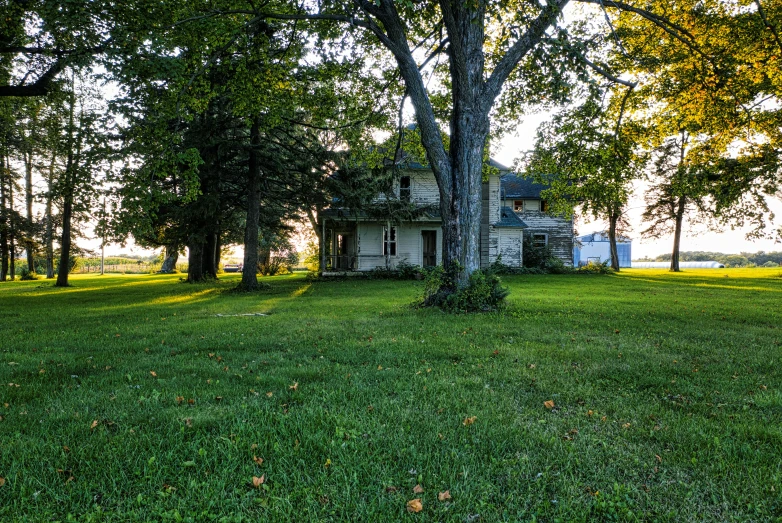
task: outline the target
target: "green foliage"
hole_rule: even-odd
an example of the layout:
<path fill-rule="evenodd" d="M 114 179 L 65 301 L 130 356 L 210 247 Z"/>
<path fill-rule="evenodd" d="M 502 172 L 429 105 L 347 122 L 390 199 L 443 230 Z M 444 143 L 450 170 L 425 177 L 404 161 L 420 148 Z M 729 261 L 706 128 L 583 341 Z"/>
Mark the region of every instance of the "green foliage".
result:
<path fill-rule="evenodd" d="M 566 268 L 563 262 L 552 253 L 551 249 L 547 244 L 541 247 L 535 246 L 532 236 L 525 234 L 522 243 L 523 254 L 522 255 L 522 262 L 524 267 L 530 269 L 537 269 L 545 273 L 564 273 Z"/>
<path fill-rule="evenodd" d="M 20 279 L 22 281 L 31 281 L 41 279 L 34 271 L 30 271 L 26 266 L 21 267 L 19 271 Z"/>
<path fill-rule="evenodd" d="M 751 265 L 767 267 L 777 267 L 782 265 L 782 252 L 768 252 L 760 251 L 755 253 L 743 252 L 739 254 L 727 254 L 718 252 L 698 251 L 682 251 L 680 254 L 680 261 L 716 261 L 723 264 L 727 267 L 746 267 Z M 667 253 L 656 257 L 651 261 L 663 261 L 667 262 L 671 260 L 671 254 Z"/>
<path fill-rule="evenodd" d="M 466 284 L 458 286 L 458 272 L 460 268 L 456 263 L 453 268 L 448 269 L 438 266 L 426 271 L 424 281 L 423 297 L 419 304 L 424 307 L 437 307 L 445 311 L 454 313 L 469 312 L 488 312 L 500 309 L 509 293 L 509 288 L 503 287 L 499 276 L 490 270 L 477 270 L 471 274 Z"/>
<path fill-rule="evenodd" d="M 302 254 L 302 261 L 308 271 L 317 272 L 320 270 L 320 251 L 318 242 L 314 241 L 311 241 L 307 243 Z"/>

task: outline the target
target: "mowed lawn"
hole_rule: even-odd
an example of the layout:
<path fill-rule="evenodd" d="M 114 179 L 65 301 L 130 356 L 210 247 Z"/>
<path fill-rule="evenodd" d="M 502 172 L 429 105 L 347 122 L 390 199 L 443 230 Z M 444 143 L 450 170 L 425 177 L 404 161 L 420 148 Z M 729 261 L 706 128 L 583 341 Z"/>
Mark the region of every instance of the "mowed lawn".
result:
<path fill-rule="evenodd" d="M 451 315 L 409 306 L 421 290 L 418 281 L 307 281 L 302 275 L 265 278 L 272 288 L 252 295 L 230 293 L 239 276 L 226 276 L 212 285 L 182 285 L 176 276 L 75 276 L 69 289 L 58 289 L 43 281 L 0 284 L 0 490 L 0 521 L 484 521 L 782 521 L 782 270 L 628 271 L 612 276 L 505 276 L 512 293 L 506 310 L 497 314 Z M 420 498 L 420 513 L 408 513 L 406 503 Z"/>

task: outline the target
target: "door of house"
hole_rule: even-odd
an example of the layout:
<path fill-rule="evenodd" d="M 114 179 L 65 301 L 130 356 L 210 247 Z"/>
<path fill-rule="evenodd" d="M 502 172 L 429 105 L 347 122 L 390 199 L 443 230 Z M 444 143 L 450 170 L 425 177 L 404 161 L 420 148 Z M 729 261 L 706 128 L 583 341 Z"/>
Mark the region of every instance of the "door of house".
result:
<path fill-rule="evenodd" d="M 423 267 L 434 267 L 437 263 L 437 233 L 433 230 L 426 230 L 421 232 L 422 236 L 422 247 L 423 257 L 422 262 Z"/>

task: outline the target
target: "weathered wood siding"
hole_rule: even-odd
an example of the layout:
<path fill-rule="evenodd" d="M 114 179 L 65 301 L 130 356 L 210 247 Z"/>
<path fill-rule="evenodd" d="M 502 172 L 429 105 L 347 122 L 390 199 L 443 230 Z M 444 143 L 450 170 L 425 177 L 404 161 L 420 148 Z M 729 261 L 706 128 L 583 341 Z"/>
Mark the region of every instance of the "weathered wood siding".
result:
<path fill-rule="evenodd" d="M 417 222 L 410 224 L 397 225 L 397 255 L 390 257 L 391 268 L 395 268 L 397 264 L 403 261 L 415 265 L 423 265 L 423 244 L 421 232 L 425 230 L 432 230 L 437 232 L 437 264 L 442 263 L 442 230 L 439 222 Z M 378 267 L 386 267 L 386 258 L 383 254 L 383 230 L 385 224 L 377 222 L 360 223 L 358 227 L 359 235 L 359 248 L 357 270 L 365 271 L 372 270 Z"/>
<path fill-rule="evenodd" d="M 426 170 L 410 170 L 401 172 L 401 176 L 409 176 L 411 180 L 411 199 L 414 203 L 423 204 L 439 204 L 439 191 L 435 177 L 433 172 Z M 393 191 L 395 195 L 399 196 L 399 180 L 394 181 Z M 385 194 L 380 194 L 373 200 L 376 202 L 384 201 L 386 198 Z"/>
<path fill-rule="evenodd" d="M 490 176 L 488 182 L 482 184 L 482 206 L 480 247 L 481 249 L 481 267 L 485 268 L 495 261 L 499 252 L 499 239 L 498 232 L 492 225 L 500 220 L 501 209 L 500 190 L 500 180 L 499 176 Z"/>
<path fill-rule="evenodd" d="M 573 223 L 571 219 L 566 219 L 538 211 L 526 211 L 516 213 L 526 224 L 528 228 L 524 230 L 524 236 L 530 236 L 537 234 L 546 234 L 548 238 L 548 244 L 553 254 L 567 265 L 573 266 Z M 513 200 L 506 200 L 506 205 L 512 207 Z"/>
<path fill-rule="evenodd" d="M 497 229 L 498 237 L 498 248 L 501 255 L 502 263 L 508 266 L 515 267 L 520 267 L 522 264 L 522 247 L 523 229 L 501 228 Z"/>

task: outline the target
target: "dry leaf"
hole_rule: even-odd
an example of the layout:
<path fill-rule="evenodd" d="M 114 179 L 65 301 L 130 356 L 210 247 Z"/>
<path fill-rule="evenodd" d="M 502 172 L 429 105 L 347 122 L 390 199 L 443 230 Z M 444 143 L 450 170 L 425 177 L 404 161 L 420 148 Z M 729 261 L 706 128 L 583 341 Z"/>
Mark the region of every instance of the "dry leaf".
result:
<path fill-rule="evenodd" d="M 69 453 L 71 449 L 66 445 L 65 445 L 62 447 L 64 452 Z"/>
<path fill-rule="evenodd" d="M 587 415 L 591 417 L 594 414 L 592 410 L 588 410 Z"/>
<path fill-rule="evenodd" d="M 385 489 L 387 493 L 394 493 L 398 491 L 399 490 L 397 487 L 393 486 L 389 486 Z"/>
<path fill-rule="evenodd" d="M 98 425 L 98 420 L 94 420 L 91 424 L 90 429 L 91 430 L 95 429 Z"/>
<path fill-rule="evenodd" d="M 466 417 L 463 422 L 463 425 L 466 426 L 472 425 L 476 420 L 477 418 L 477 416 L 473 416 L 471 417 Z"/>
<path fill-rule="evenodd" d="M 293 385 L 289 386 L 289 389 L 295 391 L 297 391 L 298 387 L 298 382 L 294 382 Z"/>
<path fill-rule="evenodd" d="M 417 498 L 407 502 L 406 507 L 408 512 L 415 513 L 422 511 L 423 507 L 421 500 Z"/>
<path fill-rule="evenodd" d="M 219 401 L 218 402 L 222 400 L 224 398 L 221 396 L 216 396 L 215 399 L 215 401 Z"/>
<path fill-rule="evenodd" d="M 192 425 L 192 418 L 186 418 L 185 421 L 186 426 L 191 427 Z"/>
<path fill-rule="evenodd" d="M 0 476 L 0 487 L 4 486 L 6 482 L 5 478 L 4 478 Z"/>
<path fill-rule="evenodd" d="M 260 488 L 261 485 L 265 483 L 266 478 L 264 473 L 263 475 L 259 477 L 253 476 L 252 479 L 252 483 L 255 488 Z"/>
<path fill-rule="evenodd" d="M 154 371 L 150 371 L 150 375 L 153 377 L 157 377 L 157 373 Z"/>
<path fill-rule="evenodd" d="M 548 400 L 544 402 L 544 404 L 545 408 L 549 409 L 553 409 L 555 406 L 555 404 L 553 400 Z"/>
<path fill-rule="evenodd" d="M 605 422 L 606 420 L 607 422 L 607 416 L 603 416 L 602 418 L 601 416 L 601 421 Z"/>
<path fill-rule="evenodd" d="M 258 444 L 254 443 L 251 445 L 251 449 L 254 450 L 258 448 Z"/>
<path fill-rule="evenodd" d="M 449 500 L 452 498 L 449 490 L 446 490 L 446 491 L 438 493 L 438 500 L 442 502 L 445 501 Z"/>
<path fill-rule="evenodd" d="M 192 398 L 191 398 L 187 400 L 188 404 L 193 405 L 195 404 L 195 400 Z"/>
<path fill-rule="evenodd" d="M 331 466 L 332 464 L 331 460 L 328 457 L 324 464 L 324 467 L 327 468 Z"/>
<path fill-rule="evenodd" d="M 267 392 L 266 395 L 267 397 L 271 398 L 273 396 L 273 392 Z"/>
<path fill-rule="evenodd" d="M 424 491 L 423 487 L 419 484 L 418 484 L 413 488 L 413 492 L 416 494 L 420 494 L 424 492 Z"/>
<path fill-rule="evenodd" d="M 630 423 L 626 423 L 621 426 L 625 429 L 629 429 L 631 425 Z"/>
<path fill-rule="evenodd" d="M 382 365 L 378 365 L 377 370 L 383 370 L 383 369 Z"/>
<path fill-rule="evenodd" d="M 656 454 L 655 457 L 657 460 L 657 461 L 661 463 L 662 461 L 662 460 L 661 456 Z"/>
<path fill-rule="evenodd" d="M 258 457 L 254 455 L 253 457 L 253 461 L 258 465 L 262 465 L 264 461 L 263 458 Z"/>
<path fill-rule="evenodd" d="M 176 399 L 177 404 L 182 404 L 184 401 L 184 397 L 180 396 L 177 396 Z"/>

